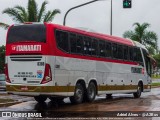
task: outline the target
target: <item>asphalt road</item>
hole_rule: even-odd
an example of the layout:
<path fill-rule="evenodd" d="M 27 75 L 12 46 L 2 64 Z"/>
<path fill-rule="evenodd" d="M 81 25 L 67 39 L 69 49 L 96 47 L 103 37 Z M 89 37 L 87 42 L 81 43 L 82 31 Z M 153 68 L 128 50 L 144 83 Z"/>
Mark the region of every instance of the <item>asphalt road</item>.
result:
<path fill-rule="evenodd" d="M 43 117 L 54 117 L 58 115 L 64 117 L 64 115 L 69 115 L 70 117 L 78 115 L 78 116 L 82 117 L 82 113 L 83 115 L 83 117 L 92 117 L 96 114 L 97 116 L 101 116 L 101 114 L 103 114 L 102 116 L 106 113 L 111 112 L 111 113 L 116 111 L 117 112 L 125 112 L 130 111 L 134 112 L 149 111 L 147 112 L 154 111 L 160 111 L 160 88 L 153 88 L 151 92 L 143 93 L 141 97 L 142 98 L 134 99 L 132 94 L 116 94 L 110 99 L 106 99 L 105 95 L 96 97 L 96 100 L 92 103 L 85 103 L 77 105 L 72 105 L 69 100 L 68 98 L 64 99 L 64 103 L 59 104 L 52 102 L 48 99 L 47 100 L 45 103 L 41 104 L 37 103 L 32 97 L 12 96 L 9 97 L 14 97 L 14 99 L 18 99 L 22 101 L 22 103 L 14 105 L 7 107 L 2 107 L 1 106 L 0 111 L 16 111 L 21 112 L 25 111 L 30 112 L 34 111 L 42 113 Z M 157 117 L 153 119 L 157 119 L 156 120 L 160 119 L 160 117 Z M 70 113 L 74 113 L 75 114 L 70 114 Z"/>

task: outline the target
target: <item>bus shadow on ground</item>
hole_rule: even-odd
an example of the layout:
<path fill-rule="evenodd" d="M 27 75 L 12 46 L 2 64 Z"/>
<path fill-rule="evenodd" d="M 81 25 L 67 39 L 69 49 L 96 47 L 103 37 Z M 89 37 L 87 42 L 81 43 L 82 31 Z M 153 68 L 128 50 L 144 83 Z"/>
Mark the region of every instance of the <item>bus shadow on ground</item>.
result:
<path fill-rule="evenodd" d="M 58 118 L 63 117 L 73 117 L 73 112 L 60 111 L 63 110 L 61 109 L 68 107 L 68 106 L 72 106 L 72 105 L 71 103 L 67 103 L 63 102 L 64 103 L 60 103 L 53 101 L 49 101 L 48 103 L 46 102 L 41 103 L 37 103 L 34 108 L 35 111 L 36 109 L 36 112 L 41 113 L 43 117 L 53 117 L 51 118 L 55 117 L 53 118 L 57 117 L 55 118 L 60 117 Z"/>
<path fill-rule="evenodd" d="M 76 105 L 72 104 L 69 102 L 63 102 L 59 103 L 54 101 L 45 102 L 41 103 L 37 103 L 34 108 L 35 111 L 41 113 L 43 117 L 94 117 L 98 117 L 102 116 L 106 114 L 106 111 L 96 111 L 98 110 L 93 111 L 92 107 L 96 107 L 95 108 L 100 105 L 108 106 L 109 105 L 115 104 L 115 103 L 125 99 L 129 99 L 127 100 L 133 99 L 133 98 L 125 96 L 125 97 L 120 96 L 122 97 L 114 97 L 106 98 L 104 97 L 96 99 L 94 102 L 90 103 L 85 102 L 81 104 Z"/>

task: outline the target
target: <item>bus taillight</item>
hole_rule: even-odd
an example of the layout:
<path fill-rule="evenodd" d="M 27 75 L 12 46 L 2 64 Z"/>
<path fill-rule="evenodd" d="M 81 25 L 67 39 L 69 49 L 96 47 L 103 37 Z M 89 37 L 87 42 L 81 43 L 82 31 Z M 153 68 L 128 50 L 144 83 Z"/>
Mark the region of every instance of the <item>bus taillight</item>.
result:
<path fill-rule="evenodd" d="M 5 64 L 5 70 L 6 82 L 11 83 L 10 79 L 9 78 L 8 70 L 8 66 L 9 65 Z"/>
<path fill-rule="evenodd" d="M 52 77 L 51 68 L 49 64 L 46 64 L 45 67 L 45 71 L 43 79 L 41 83 L 42 84 L 44 84 L 52 80 Z"/>

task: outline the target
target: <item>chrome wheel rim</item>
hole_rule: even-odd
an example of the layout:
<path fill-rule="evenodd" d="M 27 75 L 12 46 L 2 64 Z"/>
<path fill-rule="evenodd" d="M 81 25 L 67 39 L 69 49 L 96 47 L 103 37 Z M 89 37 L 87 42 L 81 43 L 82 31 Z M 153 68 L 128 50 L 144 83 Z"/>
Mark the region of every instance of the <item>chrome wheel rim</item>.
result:
<path fill-rule="evenodd" d="M 77 89 L 76 92 L 76 98 L 77 100 L 81 100 L 83 95 L 83 93 L 81 89 Z"/>
<path fill-rule="evenodd" d="M 93 98 L 94 96 L 94 88 L 89 87 L 91 88 L 88 89 L 88 94 L 90 98 Z"/>
<path fill-rule="evenodd" d="M 142 94 L 141 93 L 141 87 L 139 85 L 137 91 L 138 95 Z"/>

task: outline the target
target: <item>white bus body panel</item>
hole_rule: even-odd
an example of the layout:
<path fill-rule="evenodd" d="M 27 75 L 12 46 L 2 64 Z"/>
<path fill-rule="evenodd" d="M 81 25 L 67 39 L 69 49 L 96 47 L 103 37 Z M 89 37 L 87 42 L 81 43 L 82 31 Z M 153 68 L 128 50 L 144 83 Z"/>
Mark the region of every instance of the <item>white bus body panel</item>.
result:
<path fill-rule="evenodd" d="M 12 84 L 25 84 L 23 85 L 30 84 L 40 84 L 40 83 L 42 80 L 44 76 L 45 66 L 46 61 L 45 56 L 39 56 L 27 55 L 29 56 L 23 55 L 15 55 L 13 56 L 9 56 L 8 58 L 8 62 L 9 70 L 8 68 L 9 77 L 11 81 Z M 42 63 L 42 65 L 38 65 L 38 63 Z M 36 61 L 31 61 L 31 60 L 35 60 Z"/>
<path fill-rule="evenodd" d="M 147 85 L 151 82 L 147 75 L 145 71 L 144 74 L 135 73 L 131 73 L 131 67 L 133 67 L 144 68 L 141 66 L 126 64 L 115 63 L 109 62 L 97 61 L 82 59 L 65 57 L 53 56 L 43 56 L 41 60 L 42 61 L 32 62 L 15 62 L 10 60 L 10 56 L 9 56 L 7 61 L 9 66 L 9 76 L 11 80 L 11 82 L 15 85 L 26 85 L 30 86 L 34 85 L 39 86 L 75 86 L 78 80 L 84 80 L 86 84 L 86 88 L 91 80 L 96 80 L 97 84 L 97 86 L 108 86 L 106 85 L 113 86 L 117 86 L 134 85 L 138 85 L 138 82 L 141 81 L 143 82 L 143 85 Z M 44 84 L 36 83 L 38 84 L 30 84 L 25 81 L 21 78 L 18 79 L 13 76 L 18 73 L 20 71 L 29 72 L 33 72 L 33 76 L 37 74 L 37 70 L 42 70 L 44 74 L 44 65 L 43 67 L 37 66 L 37 62 L 44 62 L 50 64 L 52 72 L 52 81 L 48 83 Z M 55 95 L 68 96 L 72 96 L 74 95 L 74 91 L 70 92 L 64 92 L 44 93 L 46 92 L 40 93 L 31 93 L 33 96 L 42 95 Z M 98 94 L 125 93 L 129 93 L 136 92 L 136 89 L 132 90 L 114 90 L 98 91 Z M 28 95 L 30 94 L 30 92 L 24 92 L 26 93 L 20 92 L 11 92 L 15 94 Z M 37 78 L 33 80 L 41 81 L 43 79 L 37 79 Z M 144 91 L 150 91 L 150 87 L 149 89 L 144 89 Z M 27 78 L 27 80 L 31 80 L 33 79 Z M 6 83 L 10 86 L 12 84 Z"/>
<path fill-rule="evenodd" d="M 134 85 L 138 85 L 138 81 L 142 81 L 144 85 L 147 85 L 148 84 L 146 72 L 143 74 L 135 73 L 131 73 L 131 67 L 133 67 L 144 68 L 141 66 L 126 64 L 124 64 L 108 62 L 96 61 L 81 59 L 74 58 L 60 57 L 57 56 L 56 59 L 56 65 L 57 65 L 61 66 L 59 68 L 55 68 L 57 75 L 55 73 L 55 76 L 60 75 L 59 79 L 55 79 L 59 86 L 60 85 L 68 85 L 67 83 L 68 81 L 70 86 L 75 86 L 77 81 L 80 80 L 84 80 L 86 84 L 86 88 L 89 83 L 90 80 L 96 80 L 98 86 L 111 85 Z M 133 90 L 129 90 L 107 91 L 98 91 L 99 94 L 104 93 L 121 93 L 136 92 L 137 89 Z M 67 72 L 68 70 L 68 74 Z M 63 83 L 62 81 L 63 79 Z"/>

